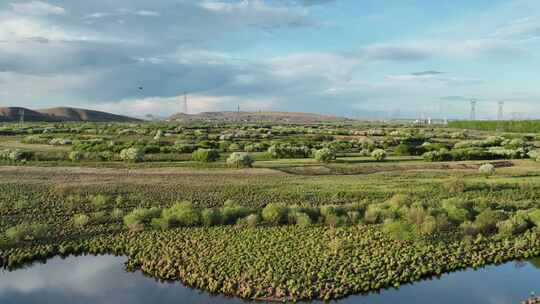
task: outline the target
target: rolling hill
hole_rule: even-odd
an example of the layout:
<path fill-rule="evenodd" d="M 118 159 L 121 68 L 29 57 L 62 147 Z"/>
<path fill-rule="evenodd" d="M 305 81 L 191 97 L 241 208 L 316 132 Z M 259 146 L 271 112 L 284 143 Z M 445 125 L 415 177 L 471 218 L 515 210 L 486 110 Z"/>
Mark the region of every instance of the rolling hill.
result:
<path fill-rule="evenodd" d="M 190 114 L 178 113 L 169 117 L 168 121 L 180 121 L 184 122 L 195 121 L 212 121 L 235 122 L 263 122 L 296 123 L 310 123 L 333 122 L 351 122 L 355 120 L 343 117 L 323 115 L 312 113 L 288 112 L 244 112 L 224 111 L 222 112 L 204 112 L 197 114 Z"/>
<path fill-rule="evenodd" d="M 28 122 L 107 122 L 136 122 L 141 120 L 135 118 L 98 111 L 93 110 L 65 107 L 59 107 L 33 110 L 19 107 L 4 107 L 0 109 L 0 122 L 16 122 L 20 120 L 21 112 L 24 111 L 24 120 Z"/>

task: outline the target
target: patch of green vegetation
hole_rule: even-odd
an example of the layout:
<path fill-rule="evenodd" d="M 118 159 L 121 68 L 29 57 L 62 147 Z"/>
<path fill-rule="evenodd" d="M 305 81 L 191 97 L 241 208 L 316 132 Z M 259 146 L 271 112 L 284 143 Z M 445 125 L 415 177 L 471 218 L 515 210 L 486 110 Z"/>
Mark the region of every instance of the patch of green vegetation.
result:
<path fill-rule="evenodd" d="M 495 136 L 485 133 L 413 126 L 365 125 L 216 124 L 200 122 L 188 125 L 159 123 L 123 124 L 64 124 L 4 125 L 0 130 L 0 154 L 0 172 L 0 266 L 11 268 L 58 254 L 119 254 L 128 256 L 128 270 L 140 269 L 147 274 L 162 279 L 181 280 L 189 286 L 250 299 L 274 300 L 331 299 L 411 282 L 430 276 L 469 267 L 540 255 L 540 185 L 539 164 L 529 160 L 515 160 L 534 155 L 534 138 L 525 134 Z M 485 158 L 514 160 L 488 163 L 460 160 Z"/>

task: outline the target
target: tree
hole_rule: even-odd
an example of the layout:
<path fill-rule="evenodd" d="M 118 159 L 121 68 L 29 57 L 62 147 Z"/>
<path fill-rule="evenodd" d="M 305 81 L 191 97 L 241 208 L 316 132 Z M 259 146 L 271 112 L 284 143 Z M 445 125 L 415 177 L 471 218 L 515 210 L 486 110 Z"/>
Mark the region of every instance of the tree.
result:
<path fill-rule="evenodd" d="M 493 164 L 487 163 L 488 164 L 483 164 L 483 165 L 479 167 L 479 172 L 486 175 L 493 175 L 495 172 L 495 167 Z"/>
<path fill-rule="evenodd" d="M 203 162 L 213 162 L 218 160 L 220 155 L 218 151 L 219 150 L 211 149 L 202 149 L 200 148 L 198 149 L 192 153 L 192 159 L 196 161 Z"/>
<path fill-rule="evenodd" d="M 136 162 L 143 162 L 144 160 L 144 153 L 141 149 L 133 147 L 121 150 L 120 154 L 120 158 L 125 161 Z"/>
<path fill-rule="evenodd" d="M 371 154 L 372 157 L 377 161 L 384 161 L 386 159 L 387 155 L 386 151 L 382 149 L 375 149 Z"/>
<path fill-rule="evenodd" d="M 234 152 L 229 156 L 227 160 L 227 164 L 232 167 L 240 168 L 247 167 L 251 167 L 254 161 L 248 153 L 240 152 Z"/>
<path fill-rule="evenodd" d="M 314 159 L 319 162 L 327 163 L 332 161 L 336 159 L 336 155 L 334 151 L 328 148 L 323 148 L 316 151 L 315 151 L 314 155 Z"/>

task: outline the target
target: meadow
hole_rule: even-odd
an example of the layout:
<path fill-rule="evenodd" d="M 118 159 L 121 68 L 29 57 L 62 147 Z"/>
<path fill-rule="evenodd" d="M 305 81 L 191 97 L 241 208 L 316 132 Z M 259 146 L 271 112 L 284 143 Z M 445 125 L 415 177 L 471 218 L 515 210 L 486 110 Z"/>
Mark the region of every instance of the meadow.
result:
<path fill-rule="evenodd" d="M 188 285 L 209 291 L 250 299 L 275 300 L 335 299 L 351 294 L 391 287 L 461 269 L 540 255 L 540 178 L 536 134 L 475 131 L 439 126 L 364 124 L 351 125 L 219 124 L 202 123 L 187 125 L 160 123 L 122 124 L 68 124 L 3 125 L 0 129 L 0 266 L 12 269 L 57 255 L 88 254 L 114 254 L 127 256 L 126 270 L 142 270 L 145 274 L 164 280 L 179 280 Z"/>

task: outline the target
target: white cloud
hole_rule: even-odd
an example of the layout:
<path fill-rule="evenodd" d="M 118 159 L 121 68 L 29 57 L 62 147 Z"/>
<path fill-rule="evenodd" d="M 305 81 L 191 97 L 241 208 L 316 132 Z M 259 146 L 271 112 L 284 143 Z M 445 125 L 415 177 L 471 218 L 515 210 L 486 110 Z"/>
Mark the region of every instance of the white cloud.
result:
<path fill-rule="evenodd" d="M 41 42 L 57 41 L 66 42 L 104 42 L 114 40 L 88 30 L 83 31 L 70 29 L 53 24 L 46 21 L 28 17 L 20 17 L 0 15 L 0 40 L 12 42 L 24 42 L 24 40 L 29 40 Z"/>
<path fill-rule="evenodd" d="M 475 57 L 486 55 L 505 56 L 519 56 L 525 54 L 525 50 L 521 48 L 511 41 L 500 39 L 464 39 L 466 40 L 448 41 L 411 41 L 376 44 L 370 45 L 363 49 L 363 53 L 368 59 L 402 61 L 414 61 L 423 60 L 431 58 L 444 57 L 456 58 Z"/>
<path fill-rule="evenodd" d="M 391 82 L 416 83 L 420 85 L 426 85 L 427 82 L 438 84 L 445 86 L 468 85 L 480 84 L 482 81 L 481 79 L 471 78 L 452 76 L 442 76 L 439 74 L 416 74 L 402 74 L 388 75 L 384 78 Z"/>
<path fill-rule="evenodd" d="M 85 15 L 85 19 L 99 19 L 108 17 L 127 16 L 131 15 L 135 16 L 150 17 L 155 17 L 160 16 L 160 13 L 156 11 L 144 10 L 140 10 L 136 11 L 128 9 L 117 9 L 116 11 L 108 12 L 96 12 L 89 14 Z"/>
<path fill-rule="evenodd" d="M 221 17 L 226 18 L 239 25 L 248 25 L 268 27 L 283 26 L 314 26 L 319 25 L 308 17 L 308 11 L 302 7 L 279 6 L 273 6 L 267 5 L 263 0 L 243 0 L 237 3 L 218 1 L 211 1 L 207 0 L 200 3 L 200 7 Z"/>
<path fill-rule="evenodd" d="M 336 53 L 326 52 L 320 52 L 316 53 L 296 53 L 285 56 L 281 56 L 270 59 L 270 65 L 274 74 L 279 77 L 291 78 L 314 77 L 318 77 L 325 78 L 332 81 L 349 81 L 353 76 L 354 71 L 361 65 L 362 61 L 359 55 L 344 55 Z"/>
<path fill-rule="evenodd" d="M 496 29 L 492 36 L 510 39 L 522 39 L 540 37 L 540 18 L 536 17 L 523 17 L 515 20 Z"/>
<path fill-rule="evenodd" d="M 30 1 L 32 2 L 16 3 L 11 3 L 10 5 L 13 11 L 20 14 L 33 15 L 66 15 L 67 11 L 63 8 L 59 6 L 55 6 L 42 1 Z"/>

